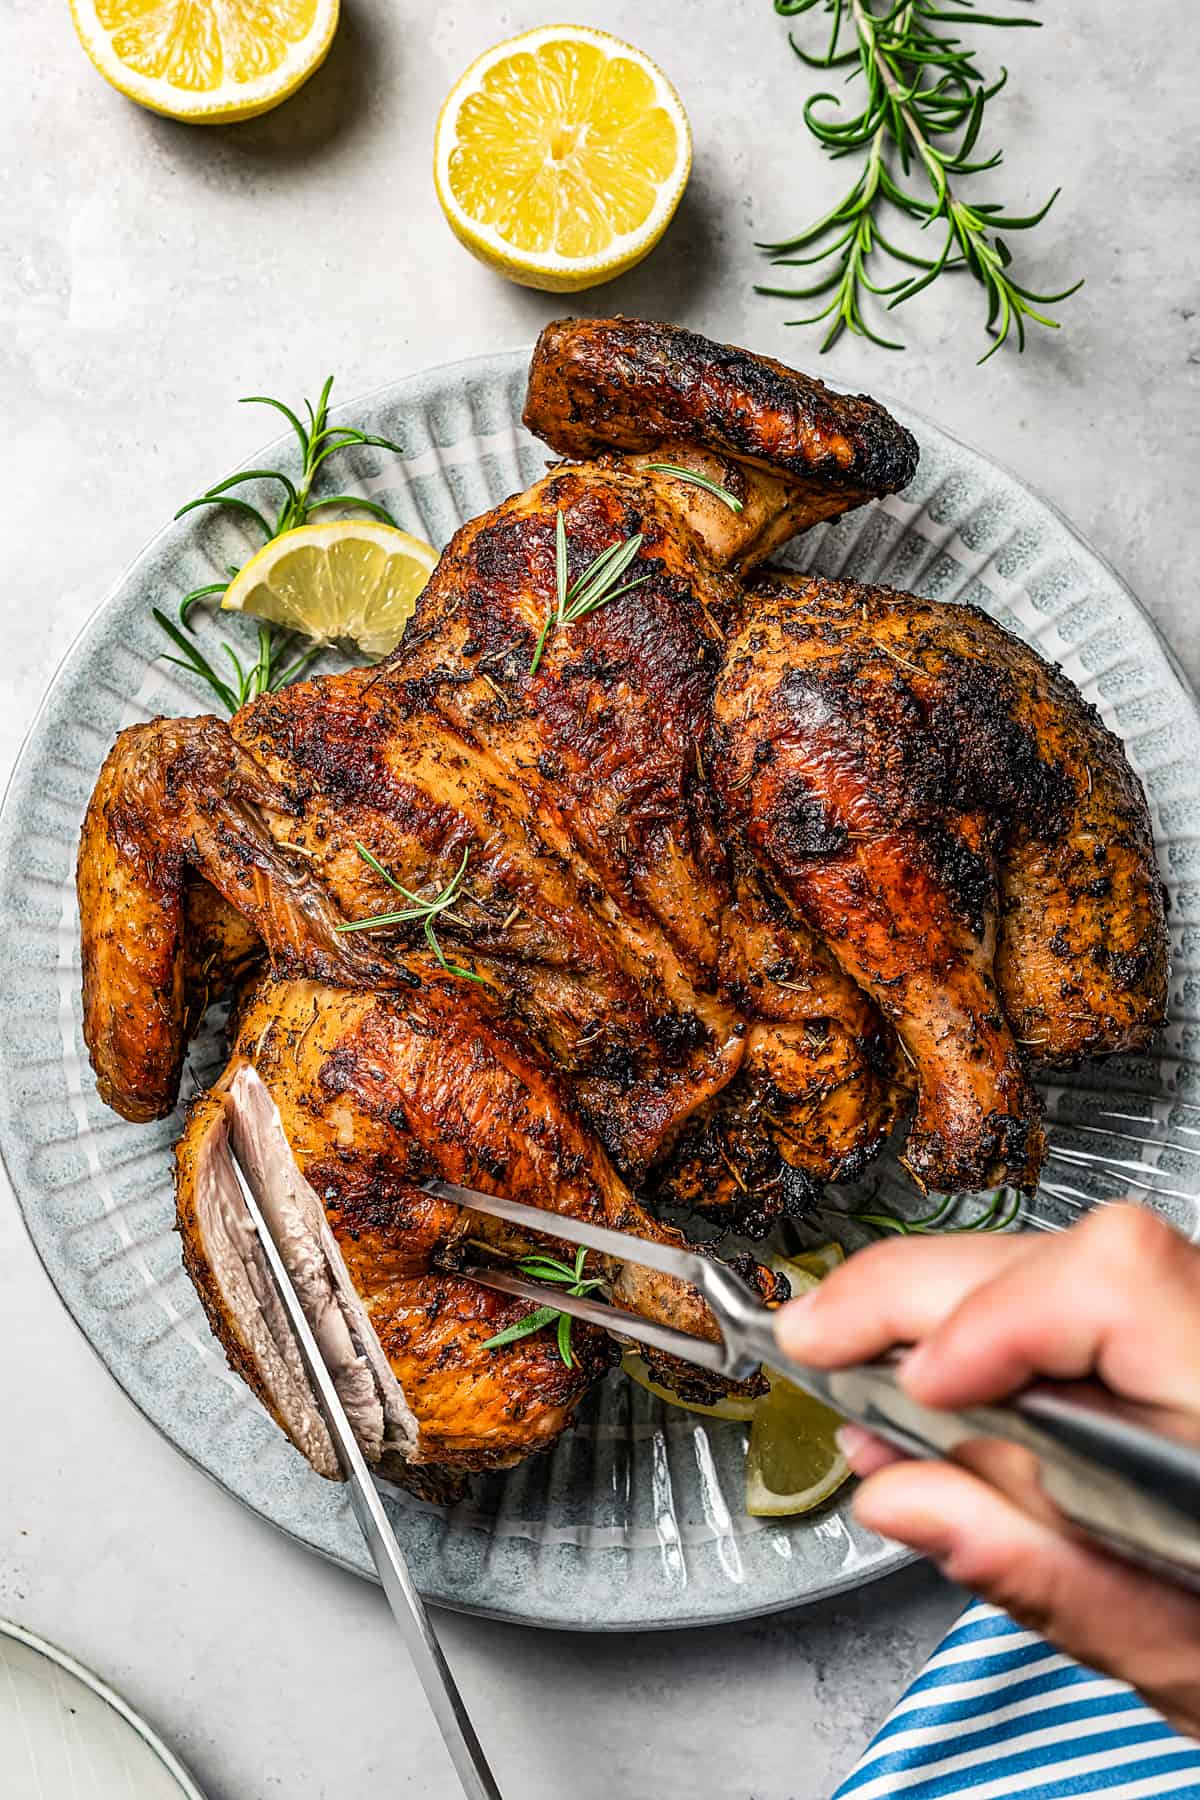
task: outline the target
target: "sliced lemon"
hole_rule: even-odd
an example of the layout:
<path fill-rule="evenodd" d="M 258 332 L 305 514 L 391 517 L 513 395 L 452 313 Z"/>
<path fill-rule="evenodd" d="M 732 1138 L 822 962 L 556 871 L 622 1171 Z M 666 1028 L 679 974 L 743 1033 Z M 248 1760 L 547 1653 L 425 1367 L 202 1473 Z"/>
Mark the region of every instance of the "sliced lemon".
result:
<path fill-rule="evenodd" d="M 641 260 L 659 240 L 678 205 L 690 172 L 692 139 L 680 97 L 657 66 L 643 52 L 599 29 L 562 25 L 537 28 L 493 47 L 472 64 L 445 100 L 436 130 L 434 168 L 438 198 L 452 230 L 478 258 L 516 282 L 553 291 L 576 291 L 616 277 Z"/>
<path fill-rule="evenodd" d="M 367 521 L 346 519 L 300 526 L 268 542 L 233 578 L 221 602 L 224 609 L 246 612 L 320 642 L 350 640 L 368 655 L 384 655 L 395 647 L 437 562 L 437 552 L 428 544 L 393 526 Z"/>
<path fill-rule="evenodd" d="M 152 110 L 183 121 L 229 123 L 263 113 L 291 96 L 323 62 L 337 27 L 340 0 L 71 0 L 72 16 L 83 47 L 101 74 L 125 96 Z"/>
<path fill-rule="evenodd" d="M 774 1378 L 769 1394 L 758 1402 L 752 1427 L 747 1461 L 746 1512 L 755 1517 L 793 1516 L 815 1509 L 835 1493 L 852 1471 L 838 1447 L 833 1434 L 842 1422 L 838 1415 L 788 1382 Z"/>
<path fill-rule="evenodd" d="M 752 1420 L 760 1401 L 754 1398 L 735 1396 L 727 1396 L 712 1404 L 690 1402 L 655 1381 L 642 1357 L 636 1353 L 628 1352 L 622 1358 L 622 1372 L 637 1384 L 662 1402 L 685 1411 L 726 1420 L 745 1422 Z"/>
<path fill-rule="evenodd" d="M 793 1516 L 815 1509 L 837 1491 L 852 1471 L 836 1444 L 834 1434 L 843 1420 L 835 1413 L 780 1377 L 772 1377 L 770 1392 L 756 1404 L 747 1462 L 747 1514 L 760 1517 Z M 788 1278 L 794 1297 L 813 1290 L 830 1271 L 846 1259 L 842 1245 L 832 1241 L 796 1258 L 773 1257 L 771 1267 Z"/>

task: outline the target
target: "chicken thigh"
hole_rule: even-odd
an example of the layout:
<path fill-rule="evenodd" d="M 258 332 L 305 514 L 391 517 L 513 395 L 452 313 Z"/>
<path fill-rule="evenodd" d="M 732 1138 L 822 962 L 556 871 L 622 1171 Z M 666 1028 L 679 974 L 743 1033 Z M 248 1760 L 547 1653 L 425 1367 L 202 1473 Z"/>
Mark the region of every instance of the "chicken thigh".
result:
<path fill-rule="evenodd" d="M 983 613 L 855 584 L 770 574 L 754 582 L 740 629 L 728 648 L 715 698 L 712 767 L 726 804 L 780 887 L 896 1029 L 917 1075 L 918 1105 L 905 1156 L 917 1179 L 944 1189 L 980 1188 L 1005 1178 L 1032 1191 L 1044 1149 L 1031 1066 L 1146 1045 L 1163 1017 L 1167 970 L 1164 892 L 1156 867 L 1146 802 L 1117 741 L 1060 675 Z"/>

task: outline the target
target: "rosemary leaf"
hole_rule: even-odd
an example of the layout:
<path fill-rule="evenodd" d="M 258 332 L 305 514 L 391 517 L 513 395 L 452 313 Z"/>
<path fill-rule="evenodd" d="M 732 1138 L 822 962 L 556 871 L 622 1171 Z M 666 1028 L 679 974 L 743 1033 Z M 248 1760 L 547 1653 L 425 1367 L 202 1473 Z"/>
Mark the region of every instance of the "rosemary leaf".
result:
<path fill-rule="evenodd" d="M 915 1219 L 906 1218 L 880 1202 L 870 1201 L 841 1215 L 882 1234 L 903 1235 L 977 1234 L 1004 1231 L 1017 1221 L 1021 1210 L 1021 1196 L 1016 1190 L 1000 1187 L 993 1191 L 982 1214 L 958 1223 L 955 1219 L 966 1197 L 961 1194 L 942 1196 L 932 1211 Z"/>
<path fill-rule="evenodd" d="M 485 1341 L 481 1347 L 485 1349 L 499 1347 L 519 1340 L 531 1335 L 556 1319 L 564 1317 L 558 1309 L 547 1306 L 539 1309 Z"/>
<path fill-rule="evenodd" d="M 663 472 L 702 489 L 721 501 L 735 514 L 740 514 L 744 509 L 744 502 L 724 487 L 700 473 L 669 462 L 652 462 L 645 465 L 647 469 Z"/>
<path fill-rule="evenodd" d="M 649 573 L 622 584 L 621 577 L 637 558 L 644 543 L 644 535 L 639 532 L 599 553 L 572 583 L 568 580 L 568 543 L 564 514 L 559 507 L 555 522 L 555 596 L 537 637 L 530 666 L 530 675 L 536 675 L 551 631 L 573 623 L 650 579 Z"/>
<path fill-rule="evenodd" d="M 587 1248 L 581 1245 L 571 1266 L 544 1252 L 537 1252 L 518 1260 L 516 1268 L 531 1279 L 565 1286 L 572 1297 L 583 1297 L 604 1285 L 603 1279 L 584 1276 Z M 568 1369 L 576 1366 L 571 1347 L 572 1315 L 546 1305 L 483 1344 L 483 1348 L 496 1347 L 531 1334 L 557 1319 L 557 1344 L 560 1357 Z"/>
<path fill-rule="evenodd" d="M 441 968 L 458 977 L 487 986 L 485 977 L 447 959 L 434 928 L 433 920 L 451 907 L 460 890 L 469 861 L 470 847 L 465 848 L 459 866 L 443 889 L 432 897 L 424 897 L 413 892 L 396 879 L 363 843 L 355 840 L 355 849 L 361 860 L 409 903 L 407 907 L 353 921 L 345 922 L 334 928 L 339 935 L 387 927 L 421 920 L 426 940 Z"/>
<path fill-rule="evenodd" d="M 347 425 L 329 426 L 327 419 L 333 376 L 324 381 L 316 407 L 304 402 L 309 421 L 307 428 L 296 411 L 282 401 L 267 395 L 244 396 L 240 403 L 267 405 L 283 416 L 296 438 L 304 467 L 298 482 L 279 469 L 259 468 L 238 471 L 209 487 L 205 493 L 184 504 L 174 516 L 179 519 L 200 508 L 223 508 L 256 523 L 267 542 L 307 522 L 313 514 L 331 507 L 360 511 L 393 526 L 397 522 L 382 503 L 346 493 L 314 497 L 311 486 L 322 464 L 338 451 L 357 445 L 371 445 L 400 454 L 400 447 L 387 439 Z M 273 692 L 299 678 L 320 652 L 319 644 L 297 655 L 294 634 L 260 630 L 258 659 L 246 670 L 233 652 L 223 645 L 236 669 L 236 685 L 223 681 L 188 638 L 180 638 L 155 608 L 155 617 L 184 658 L 166 657 L 207 683 L 230 713 L 262 693 Z M 279 512 L 273 522 L 256 506 L 232 491 L 248 483 L 276 483 L 283 491 Z M 192 612 L 199 603 L 222 596 L 239 569 L 230 567 L 227 581 L 203 584 L 187 593 L 179 604 L 179 623 L 190 633 Z M 471 979 L 482 979 L 464 970 L 455 970 Z"/>

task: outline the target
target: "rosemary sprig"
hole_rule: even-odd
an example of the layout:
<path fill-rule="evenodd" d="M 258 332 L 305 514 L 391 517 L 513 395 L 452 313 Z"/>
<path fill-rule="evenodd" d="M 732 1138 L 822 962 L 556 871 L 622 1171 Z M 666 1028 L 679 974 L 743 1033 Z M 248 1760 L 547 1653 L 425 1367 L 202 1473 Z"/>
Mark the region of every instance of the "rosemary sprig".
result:
<path fill-rule="evenodd" d="M 810 96 L 803 111 L 808 129 L 834 158 L 865 150 L 867 160 L 852 187 L 824 217 L 788 240 L 761 245 L 776 266 L 826 265 L 813 284 L 796 288 L 758 285 L 758 293 L 796 299 L 830 297 L 821 310 L 789 323 L 808 324 L 831 320 L 821 348 L 828 351 L 846 329 L 887 349 L 904 346 L 880 333 L 867 309 L 871 295 L 893 309 L 909 301 L 945 273 L 964 269 L 984 290 L 987 302 L 986 329 L 994 341 L 979 361 L 987 361 L 1015 332 L 1018 349 L 1024 349 L 1027 320 L 1056 330 L 1060 322 L 1041 309 L 1069 298 L 1083 282 L 1050 294 L 1036 293 L 1010 274 L 1011 253 L 1002 233 L 1029 230 L 1046 217 L 1060 190 L 1028 216 L 1009 215 L 998 202 L 968 204 L 958 192 L 958 179 L 1000 167 L 1002 152 L 977 160 L 975 152 L 987 104 L 1006 84 L 1006 70 L 988 84 L 961 38 L 937 29 L 944 24 L 1039 28 L 1037 18 L 977 13 L 971 0 L 946 8 L 941 0 L 774 0 L 777 13 L 797 17 L 820 9 L 834 21 L 825 52 L 812 54 L 791 37 L 796 57 L 814 69 L 847 68 L 866 85 L 862 110 L 850 117 L 823 113 L 822 106 L 841 107 L 837 95 L 824 91 Z M 881 214 L 886 208 L 941 238 L 929 255 L 893 242 L 882 230 Z M 893 263 L 886 280 L 871 272 L 880 251 Z M 853 47 L 843 48 L 843 30 L 853 34 Z"/>
<path fill-rule="evenodd" d="M 1002 1186 L 993 1191 L 985 1211 L 976 1217 L 962 1222 L 955 1222 L 955 1216 L 965 1197 L 959 1193 L 941 1197 L 933 1211 L 916 1219 L 907 1219 L 885 1206 L 870 1202 L 841 1216 L 884 1234 L 907 1235 L 959 1234 L 1003 1231 L 1015 1222 L 1021 1210 L 1021 1196 L 1017 1191 Z"/>
<path fill-rule="evenodd" d="M 602 1279 L 584 1277 L 587 1249 L 581 1246 L 572 1265 L 544 1253 L 536 1253 L 517 1261 L 516 1268 L 531 1279 L 564 1286 L 569 1294 L 576 1297 L 584 1296 L 605 1285 Z M 557 1319 L 557 1343 L 560 1356 L 568 1369 L 575 1366 L 571 1345 L 572 1316 L 553 1307 L 544 1306 L 487 1340 L 481 1348 L 499 1347 L 533 1334 Z"/>
<path fill-rule="evenodd" d="M 265 543 L 305 523 L 316 511 L 334 506 L 363 511 L 391 525 L 397 523 L 386 506 L 348 493 L 313 497 L 312 485 L 324 463 L 338 451 L 354 446 L 374 446 L 400 454 L 402 448 L 388 439 L 348 426 L 328 424 L 328 410 L 334 377 L 327 377 L 315 406 L 304 400 L 307 425 L 287 403 L 266 395 L 244 396 L 240 404 L 264 404 L 284 415 L 302 451 L 302 472 L 298 482 L 279 470 L 262 468 L 240 471 L 213 485 L 177 510 L 176 520 L 200 508 L 219 508 L 251 520 L 262 532 Z M 231 712 L 262 693 L 271 692 L 298 678 L 319 652 L 319 645 L 297 657 L 293 653 L 298 646 L 293 634 L 275 633 L 265 626 L 258 628 L 258 659 L 246 669 L 227 642 L 220 646 L 234 668 L 233 680 L 226 682 L 195 644 L 155 607 L 154 618 L 183 656 L 164 655 L 164 659 L 200 677 Z M 191 612 L 200 603 L 223 595 L 240 569 L 231 566 L 225 580 L 205 584 L 188 592 L 179 603 L 178 625 L 191 633 Z M 282 490 L 278 511 L 268 515 L 233 490 L 252 482 L 276 482 Z"/>
<path fill-rule="evenodd" d="M 210 686 L 231 714 L 261 694 L 275 691 L 298 677 L 318 655 L 322 646 L 314 645 L 288 662 L 291 648 L 295 647 L 292 633 L 272 633 L 264 624 L 258 628 L 258 653 L 254 662 L 245 666 L 227 641 L 220 646 L 232 665 L 232 679 L 228 684 L 217 672 L 195 643 L 156 606 L 151 611 L 160 628 L 183 653 L 179 657 L 163 652 L 161 659 L 196 675 Z"/>
<path fill-rule="evenodd" d="M 530 676 L 537 672 L 549 634 L 554 629 L 569 625 L 650 579 L 649 573 L 624 582 L 620 579 L 639 555 L 645 536 L 639 532 L 599 553 L 574 582 L 569 581 L 567 536 L 563 513 L 560 507 L 556 515 L 556 594 L 537 639 L 530 668 Z"/>
<path fill-rule="evenodd" d="M 434 920 L 452 906 L 459 894 L 470 856 L 470 847 L 465 848 L 458 869 L 440 892 L 430 897 L 423 897 L 409 890 L 392 875 L 366 846 L 356 840 L 355 849 L 362 860 L 409 903 L 406 908 L 339 925 L 334 929 L 341 934 L 387 927 L 420 919 L 423 923 L 424 935 L 439 964 L 447 972 L 486 986 L 483 976 L 448 960 L 435 932 Z"/>
<path fill-rule="evenodd" d="M 320 469 L 333 454 L 352 446 L 375 446 L 402 455 L 401 447 L 392 441 L 349 426 L 332 426 L 327 421 L 334 376 L 326 378 L 315 409 L 307 399 L 303 403 L 308 419 L 307 427 L 292 408 L 274 397 L 259 395 L 243 397 L 238 404 L 264 404 L 284 415 L 296 437 L 302 457 L 302 473 L 297 483 L 278 469 L 255 469 L 240 471 L 215 484 L 179 508 L 174 517 L 178 519 L 195 510 L 208 507 L 222 508 L 250 518 L 263 531 L 264 543 L 308 522 L 314 512 L 334 505 L 364 511 L 391 525 L 397 523 L 387 507 L 355 495 L 339 494 L 314 498 L 310 489 Z M 232 490 L 249 482 L 277 482 L 283 490 L 278 510 L 271 519 Z M 209 584 L 191 591 L 180 603 L 180 622 L 186 625 L 193 605 L 225 590 L 229 582 Z"/>
<path fill-rule="evenodd" d="M 680 480 L 697 486 L 723 502 L 733 513 L 740 514 L 744 509 L 744 502 L 724 487 L 700 473 L 672 463 L 655 461 L 644 465 L 646 469 L 667 473 Z"/>

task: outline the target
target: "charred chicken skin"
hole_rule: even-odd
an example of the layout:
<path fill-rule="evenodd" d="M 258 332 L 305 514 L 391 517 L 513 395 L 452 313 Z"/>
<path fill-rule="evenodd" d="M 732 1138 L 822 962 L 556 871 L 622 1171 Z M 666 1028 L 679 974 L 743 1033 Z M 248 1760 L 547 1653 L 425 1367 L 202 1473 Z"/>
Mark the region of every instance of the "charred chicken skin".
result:
<path fill-rule="evenodd" d="M 728 648 L 715 700 L 714 775 L 730 809 L 778 883 L 895 1028 L 917 1075 L 919 1101 L 907 1144 L 907 1164 L 923 1183 L 977 1188 L 1002 1179 L 1033 1187 L 1044 1147 L 1029 1064 L 1063 1064 L 1100 1052 L 1145 1047 L 1162 1019 L 1168 974 L 1164 897 L 1155 862 L 1145 799 L 1117 741 L 1058 673 L 979 611 L 821 579 L 768 575 L 755 582 L 744 625 Z"/>
<path fill-rule="evenodd" d="M 84 827 L 80 864 L 87 1039 L 103 1095 L 128 1117 L 159 1117 L 173 1106 L 188 1035 L 207 997 L 261 945 L 272 975 L 242 1015 L 237 1054 L 258 1066 L 313 1169 L 331 1222 L 420 1424 L 420 1460 L 460 1468 L 512 1460 L 561 1430 L 584 1378 L 540 1367 L 541 1348 L 481 1351 L 501 1303 L 452 1274 L 462 1224 L 414 1193 L 415 1171 L 478 1173 L 541 1205 L 624 1207 L 628 1230 L 659 1231 L 625 1184 L 762 1229 L 829 1180 L 857 1176 L 918 1092 L 907 1160 L 920 1182 L 945 1187 L 1035 1183 L 1043 1146 L 1031 1065 L 1144 1044 L 1164 1009 L 1165 931 L 1144 798 L 1113 740 L 1063 679 L 981 614 L 759 568 L 794 531 L 906 484 L 916 465 L 914 440 L 871 400 L 842 397 L 778 364 L 662 324 L 563 321 L 544 332 L 533 358 L 525 421 L 569 461 L 455 534 L 399 647 L 382 666 L 312 680 L 251 702 L 232 720 L 161 721 L 123 734 L 106 765 Z M 419 930 L 346 932 L 392 905 L 362 846 L 410 890 L 435 894 L 467 859 L 455 906 L 438 920 L 446 955 L 478 979 L 447 976 L 420 948 Z M 570 624 L 555 624 L 559 518 L 573 583 L 606 551 L 637 539 L 620 595 Z M 455 1128 L 421 1135 L 423 1083 L 442 1082 Z M 654 1294 L 618 1278 L 626 1303 L 679 1316 L 696 1297 Z M 516 1044 L 523 1072 L 504 1098 L 477 1074 Z M 537 1145 L 538 1131 L 572 1144 L 566 1163 L 592 1171 L 584 1188 Z M 453 1337 L 468 1374 L 439 1374 Z M 699 473 L 742 506 L 686 480 Z M 181 1221 L 191 1158 L 181 1156 Z M 500 1404 L 510 1374 L 517 1414 Z"/>
<path fill-rule="evenodd" d="M 519 1258 L 535 1249 L 568 1252 L 424 1193 L 419 1183 L 433 1174 L 659 1241 L 683 1243 L 682 1235 L 647 1215 L 572 1113 L 560 1078 L 485 997 L 470 994 L 434 966 L 404 997 L 296 981 L 262 981 L 241 1010 L 229 1073 L 192 1106 L 178 1151 L 177 1210 L 186 1263 L 220 1340 L 234 1346 L 235 1364 L 294 1436 L 296 1430 L 242 1337 L 233 1284 L 241 1274 L 222 1259 L 203 1189 L 222 1129 L 221 1091 L 249 1061 L 268 1086 L 294 1157 L 322 1204 L 348 1271 L 414 1419 L 415 1436 L 386 1471 L 436 1498 L 454 1493 L 471 1470 L 506 1467 L 555 1440 L 590 1383 L 612 1365 L 617 1350 L 606 1334 L 576 1323 L 567 1367 L 550 1332 L 487 1349 L 487 1342 L 530 1310 L 456 1273 L 458 1263 Z M 689 1287 L 633 1265 L 601 1267 L 614 1304 L 714 1336 L 708 1310 Z M 744 1268 L 767 1300 L 785 1292 L 769 1270 Z M 665 1358 L 657 1372 L 672 1378 Z"/>

